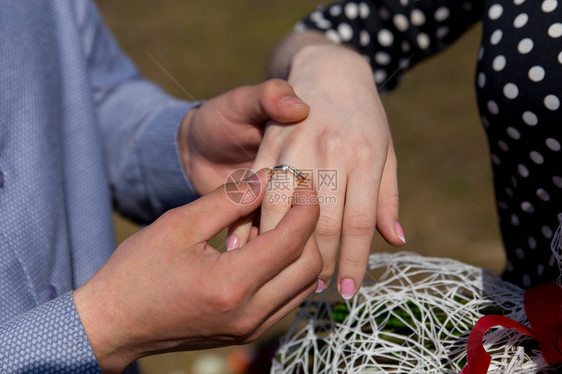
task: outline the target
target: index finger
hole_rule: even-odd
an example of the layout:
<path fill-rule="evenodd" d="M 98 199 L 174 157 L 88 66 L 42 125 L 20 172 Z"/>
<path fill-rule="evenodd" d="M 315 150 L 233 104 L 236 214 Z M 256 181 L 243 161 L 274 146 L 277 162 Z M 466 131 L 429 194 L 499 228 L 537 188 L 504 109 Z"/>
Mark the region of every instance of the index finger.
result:
<path fill-rule="evenodd" d="M 248 272 L 244 278 L 253 285 L 255 289 L 259 288 L 278 274 L 300 256 L 307 241 L 313 233 L 319 216 L 319 207 L 316 201 L 314 192 L 308 191 L 295 192 L 293 204 L 287 213 L 273 229 L 261 234 L 238 250 L 225 253 L 222 255 L 231 256 L 236 268 Z"/>

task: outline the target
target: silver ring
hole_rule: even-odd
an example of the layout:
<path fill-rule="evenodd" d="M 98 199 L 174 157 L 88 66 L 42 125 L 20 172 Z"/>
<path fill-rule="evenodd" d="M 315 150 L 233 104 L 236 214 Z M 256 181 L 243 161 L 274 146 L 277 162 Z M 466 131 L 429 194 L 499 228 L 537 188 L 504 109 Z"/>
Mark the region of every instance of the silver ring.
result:
<path fill-rule="evenodd" d="M 288 173 L 292 174 L 293 176 L 296 180 L 298 184 L 303 183 L 306 179 L 306 178 L 302 172 L 302 171 L 286 164 L 281 164 L 274 166 L 271 170 L 271 175 L 277 172 L 281 172 Z"/>

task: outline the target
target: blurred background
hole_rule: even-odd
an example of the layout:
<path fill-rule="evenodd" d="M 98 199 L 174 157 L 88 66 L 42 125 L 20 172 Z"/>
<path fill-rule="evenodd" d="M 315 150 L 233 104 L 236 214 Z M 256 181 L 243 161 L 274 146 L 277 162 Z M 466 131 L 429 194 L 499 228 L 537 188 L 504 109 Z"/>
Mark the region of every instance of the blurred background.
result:
<path fill-rule="evenodd" d="M 393 135 L 398 161 L 399 182 L 401 197 L 401 220 L 408 243 L 404 250 L 417 252 L 427 256 L 451 257 L 479 266 L 501 271 L 505 261 L 497 225 L 487 142 L 477 112 L 473 79 L 481 27 L 476 26 L 449 49 L 404 74 L 398 88 L 383 98 Z M 188 100 L 187 95 L 151 60 L 152 55 L 197 100 L 209 98 L 237 86 L 257 83 L 265 79 L 265 68 L 268 56 L 274 46 L 304 15 L 325 2 L 309 0 L 241 0 L 237 1 L 217 0 L 196 1 L 192 0 L 97 0 L 102 14 L 123 48 L 131 57 L 146 77 L 158 83 L 173 95 Z M 143 373 L 205 374 L 210 373 L 241 373 L 256 349 L 286 330 L 290 324 L 290 316 L 250 347 L 238 347 L 196 352 L 166 354 L 143 359 L 140 363 Z M 118 239 L 122 241 L 137 230 L 137 226 L 116 215 L 115 220 Z M 372 251 L 397 251 L 377 237 L 373 242 Z M 225 237 L 224 232 L 212 241 L 217 248 L 224 247 Z"/>

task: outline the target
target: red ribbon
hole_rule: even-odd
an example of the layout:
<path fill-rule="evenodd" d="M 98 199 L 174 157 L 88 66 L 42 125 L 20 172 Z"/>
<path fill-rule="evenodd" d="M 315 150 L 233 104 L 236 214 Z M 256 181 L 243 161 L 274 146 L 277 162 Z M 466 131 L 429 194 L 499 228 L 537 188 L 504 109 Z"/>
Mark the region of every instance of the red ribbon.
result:
<path fill-rule="evenodd" d="M 488 315 L 479 319 L 470 333 L 467 346 L 467 365 L 460 374 L 486 374 L 492 357 L 483 348 L 483 338 L 485 334 L 491 327 L 500 326 L 512 329 L 535 339 L 539 342 L 541 353 L 546 362 L 551 365 L 562 363 L 562 289 L 556 282 L 552 282 L 527 290 L 524 296 L 524 302 L 525 312 L 531 328 L 521 324 L 507 317 L 498 315 Z"/>

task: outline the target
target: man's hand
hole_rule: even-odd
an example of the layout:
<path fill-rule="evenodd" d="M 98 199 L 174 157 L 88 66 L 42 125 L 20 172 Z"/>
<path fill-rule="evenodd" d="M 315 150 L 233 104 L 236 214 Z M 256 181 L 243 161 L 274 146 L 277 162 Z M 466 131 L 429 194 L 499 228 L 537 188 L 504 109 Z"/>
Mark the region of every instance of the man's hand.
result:
<path fill-rule="evenodd" d="M 117 373 L 134 360 L 147 355 L 169 351 L 198 349 L 245 343 L 253 340 L 296 307 L 317 287 L 317 279 L 322 267 L 321 257 L 312 234 L 318 218 L 319 208 L 313 204 L 294 204 L 275 228 L 263 233 L 240 248 L 221 254 L 206 242 L 224 228 L 258 208 L 263 198 L 267 179 L 266 173 L 263 169 L 258 175 L 262 188 L 256 200 L 246 205 L 235 204 L 228 196 L 227 189 L 222 187 L 190 204 L 167 212 L 151 225 L 126 240 L 91 280 L 73 293 L 75 304 L 99 364 L 104 373 Z M 312 193 L 302 193 L 303 197 L 310 202 Z M 248 183 L 240 183 L 239 189 L 249 188 Z"/>
<path fill-rule="evenodd" d="M 239 87 L 216 97 L 204 103 L 202 107 L 189 111 L 182 122 L 179 133 L 178 145 L 184 170 L 198 195 L 204 195 L 225 182 L 228 175 L 234 170 L 240 168 L 248 168 L 252 165 L 263 136 L 265 122 L 270 119 L 280 124 L 290 124 L 305 119 L 310 108 L 296 96 L 290 84 L 280 79 L 273 79 L 258 85 Z"/>
<path fill-rule="evenodd" d="M 390 245 L 401 246 L 405 244 L 404 234 L 398 220 L 399 205 L 396 172 L 396 160 L 386 116 L 375 86 L 371 69 L 362 56 L 349 49 L 330 43 L 319 33 L 296 34 L 277 50 L 295 53 L 290 63 L 280 63 L 273 58 L 273 69 L 286 70 L 289 74 L 288 79 L 299 96 L 310 105 L 310 115 L 296 126 L 284 127 L 273 121 L 267 125 L 263 141 L 253 166 L 254 170 L 282 163 L 298 168 L 312 171 L 313 183 L 317 189 L 320 205 L 320 218 L 315 232 L 318 245 L 323 257 L 324 268 L 320 276 L 319 291 L 329 282 L 335 269 L 338 247 L 342 238 L 337 281 L 338 288 L 343 297 L 347 299 L 353 296 L 359 288 L 364 276 L 373 235 L 376 227 Z M 260 230 L 268 230 L 276 225 L 289 208 L 285 199 L 271 198 L 272 194 L 284 194 L 278 189 L 270 188 L 262 206 Z M 322 185 L 321 169 L 337 170 L 337 189 L 332 191 L 333 185 Z M 246 222 L 233 231 L 233 240 L 243 245 L 250 232 L 250 223 Z M 311 45 L 303 47 L 309 37 Z"/>

